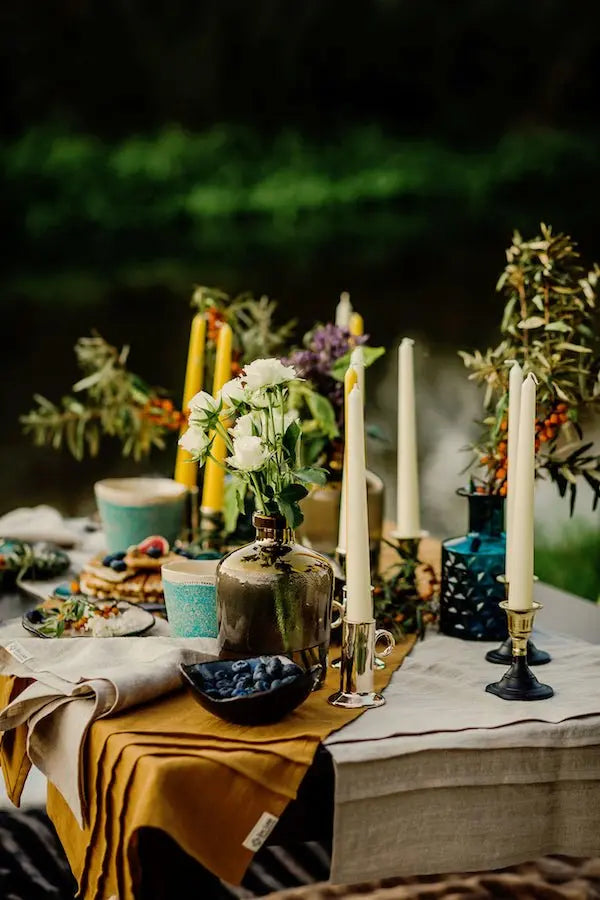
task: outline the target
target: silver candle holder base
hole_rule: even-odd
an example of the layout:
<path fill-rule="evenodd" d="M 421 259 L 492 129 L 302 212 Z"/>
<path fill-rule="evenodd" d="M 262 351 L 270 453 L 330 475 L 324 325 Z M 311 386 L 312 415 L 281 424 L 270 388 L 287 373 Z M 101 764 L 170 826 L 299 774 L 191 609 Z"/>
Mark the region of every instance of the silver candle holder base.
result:
<path fill-rule="evenodd" d="M 373 678 L 374 668 L 375 648 L 376 642 L 383 641 L 386 645 L 380 656 L 389 656 L 396 642 L 390 632 L 376 628 L 375 620 L 355 624 L 344 617 L 342 625 L 342 650 L 340 670 L 340 689 L 329 697 L 328 701 L 331 705 L 348 709 L 373 708 L 386 704 L 383 695 L 374 690 Z"/>

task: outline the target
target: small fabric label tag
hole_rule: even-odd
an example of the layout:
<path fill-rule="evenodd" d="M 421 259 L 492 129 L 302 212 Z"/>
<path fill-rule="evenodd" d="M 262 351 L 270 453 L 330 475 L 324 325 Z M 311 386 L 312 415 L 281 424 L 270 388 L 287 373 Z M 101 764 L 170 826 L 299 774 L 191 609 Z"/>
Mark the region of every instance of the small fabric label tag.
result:
<path fill-rule="evenodd" d="M 17 641 L 12 641 L 7 644 L 5 648 L 8 653 L 20 662 L 23 663 L 32 658 L 31 654 L 27 652 L 23 646 Z"/>
<path fill-rule="evenodd" d="M 278 821 L 278 817 L 268 813 L 264 812 L 260 817 L 255 825 L 243 842 L 243 847 L 254 852 L 258 851 L 271 833 Z"/>

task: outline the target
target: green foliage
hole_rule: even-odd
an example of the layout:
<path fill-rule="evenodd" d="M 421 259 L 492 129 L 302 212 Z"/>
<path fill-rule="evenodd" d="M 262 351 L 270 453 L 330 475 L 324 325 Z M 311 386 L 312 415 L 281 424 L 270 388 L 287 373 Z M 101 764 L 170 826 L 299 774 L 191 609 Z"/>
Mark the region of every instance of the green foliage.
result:
<path fill-rule="evenodd" d="M 78 365 L 85 375 L 72 388 L 73 393 L 62 398 L 59 405 L 38 394 L 34 396 L 37 406 L 20 419 L 26 434 L 31 434 L 36 445 L 51 447 L 56 450 L 66 447 L 77 460 L 82 460 L 86 451 L 92 456 L 98 455 L 102 436 L 115 437 L 121 442 L 124 456 L 132 456 L 136 461 L 148 455 L 153 447 L 164 449 L 167 432 L 179 429 L 180 416 L 171 403 L 162 399 L 160 390 L 151 388 L 138 376 L 127 369 L 128 346 L 119 351 L 98 335 L 88 338 L 80 338 L 75 347 Z"/>
<path fill-rule="evenodd" d="M 208 352 L 214 354 L 214 349 L 218 323 L 224 320 L 231 326 L 234 338 L 234 350 L 237 363 L 241 366 L 256 359 L 282 356 L 290 343 L 296 324 L 296 319 L 290 320 L 282 325 L 275 324 L 275 315 L 278 303 L 264 295 L 257 299 L 249 292 L 243 292 L 232 298 L 223 289 L 201 286 L 197 286 L 194 291 L 191 302 L 192 307 L 206 315 L 209 323 L 208 336 Z"/>
<path fill-rule="evenodd" d="M 559 535 L 552 536 L 543 531 L 536 537 L 535 558 L 535 571 L 541 580 L 582 597 L 595 601 L 600 603 L 600 533 L 596 527 L 573 523 L 568 530 L 562 529 Z"/>
<path fill-rule="evenodd" d="M 551 228 L 542 223 L 541 234 L 526 242 L 516 231 L 507 253 L 507 264 L 498 281 L 497 289 L 504 297 L 505 305 L 501 327 L 503 339 L 497 348 L 460 354 L 470 373 L 469 378 L 485 388 L 484 406 L 486 411 L 482 438 L 474 448 L 479 463 L 485 467 L 484 480 L 489 490 L 504 493 L 506 489 L 506 443 L 509 364 L 516 360 L 526 373 L 533 372 L 537 379 L 536 463 L 538 476 L 552 479 L 562 496 L 569 492 L 573 510 L 579 479 L 584 479 L 594 491 L 594 506 L 600 498 L 600 457 L 590 452 L 592 444 L 583 442 L 580 421 L 584 410 L 600 407 L 600 336 L 597 307 L 597 288 L 600 270 L 596 264 L 590 272 L 582 266 L 577 246 L 568 235 L 554 235 Z"/>
<path fill-rule="evenodd" d="M 346 372 L 350 365 L 352 350 L 343 356 L 338 358 L 333 364 L 331 370 L 331 375 L 338 381 L 343 382 Z M 365 369 L 369 367 L 376 361 L 385 354 L 385 347 L 371 347 L 365 344 L 363 347 L 363 357 Z"/>
<path fill-rule="evenodd" d="M 374 611 L 377 622 L 397 636 L 416 633 L 423 639 L 426 626 L 437 621 L 437 604 L 439 593 L 439 581 L 433 567 L 419 559 L 419 540 L 409 539 L 395 542 L 385 540 L 385 543 L 396 551 L 398 558 L 383 573 L 376 575 L 374 585 Z"/>
<path fill-rule="evenodd" d="M 412 200 L 459 203 L 465 209 L 483 209 L 526 179 L 530 185 L 585 168 L 596 171 L 596 141 L 550 130 L 527 134 L 511 134 L 476 154 L 452 149 L 432 141 L 407 141 L 385 135 L 378 127 L 360 126 L 322 144 L 289 130 L 264 142 L 248 129 L 223 125 L 195 135 L 173 125 L 152 135 L 131 137 L 112 144 L 85 134 L 72 134 L 49 127 L 33 128 L 21 137 L 0 147 L 0 171 L 4 172 L 2 190 L 11 207 L 16 225 L 15 238 L 33 241 L 56 240 L 64 231 L 76 236 L 84 225 L 87 234 L 131 235 L 180 235 L 212 223 L 218 228 L 229 219 L 272 219 L 280 230 L 294 227 L 302 215 L 363 205 Z"/>

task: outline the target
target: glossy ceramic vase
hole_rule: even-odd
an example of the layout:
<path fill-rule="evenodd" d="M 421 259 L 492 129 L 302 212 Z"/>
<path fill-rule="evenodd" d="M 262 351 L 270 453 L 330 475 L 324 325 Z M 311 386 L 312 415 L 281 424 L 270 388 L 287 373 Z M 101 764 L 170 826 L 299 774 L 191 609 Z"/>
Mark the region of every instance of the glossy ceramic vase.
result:
<path fill-rule="evenodd" d="M 440 630 L 445 634 L 469 640 L 494 641 L 507 638 L 507 617 L 498 605 L 505 597 L 504 584 L 497 579 L 505 573 L 504 498 L 494 495 L 458 491 L 467 498 L 469 506 L 469 530 L 467 535 L 446 540 L 442 545 L 442 577 L 440 607 Z"/>
<path fill-rule="evenodd" d="M 331 564 L 320 554 L 296 542 L 295 535 L 282 517 L 254 514 L 253 523 L 256 529 L 256 538 L 252 543 L 234 550 L 220 561 L 217 570 L 217 600 L 218 644 L 220 657 L 225 659 L 284 654 L 306 669 L 318 663 L 322 668 L 319 683 L 323 681 L 326 673 L 331 621 L 334 576 Z"/>
<path fill-rule="evenodd" d="M 333 557 L 337 551 L 340 512 L 342 481 L 339 479 L 330 481 L 322 487 L 315 487 L 302 502 L 304 521 L 298 532 L 299 539 L 308 541 L 310 546 L 318 552 Z M 372 570 L 377 568 L 383 528 L 384 506 L 384 486 L 382 480 L 372 472 L 367 471 L 367 490 L 369 533 L 371 562 Z"/>

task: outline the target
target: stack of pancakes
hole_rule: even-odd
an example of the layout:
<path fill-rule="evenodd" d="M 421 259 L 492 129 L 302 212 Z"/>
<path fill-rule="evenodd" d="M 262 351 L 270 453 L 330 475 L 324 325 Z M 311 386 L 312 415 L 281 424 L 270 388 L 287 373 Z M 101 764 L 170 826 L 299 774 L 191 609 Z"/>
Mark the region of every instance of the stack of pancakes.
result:
<path fill-rule="evenodd" d="M 161 565 L 180 558 L 177 554 L 170 552 L 158 558 L 152 558 L 135 547 L 130 547 L 124 558 L 126 568 L 122 571 L 116 571 L 109 566 L 103 565 L 103 556 L 95 557 L 85 565 L 79 579 L 80 589 L 82 593 L 101 600 L 126 600 L 132 603 L 164 603 L 161 575 Z"/>

